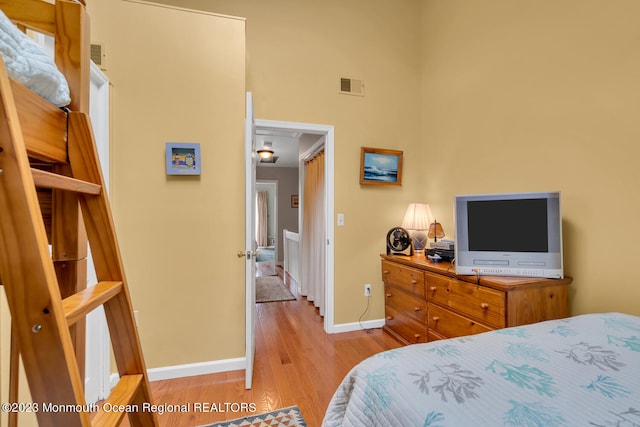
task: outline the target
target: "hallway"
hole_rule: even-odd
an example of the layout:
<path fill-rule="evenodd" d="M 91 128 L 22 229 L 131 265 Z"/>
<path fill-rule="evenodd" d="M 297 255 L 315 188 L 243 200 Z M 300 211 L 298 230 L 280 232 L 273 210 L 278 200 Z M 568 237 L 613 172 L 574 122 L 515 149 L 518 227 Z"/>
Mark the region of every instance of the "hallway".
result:
<path fill-rule="evenodd" d="M 151 385 L 154 399 L 157 404 L 183 404 L 195 402 L 211 402 L 221 404 L 255 405 L 257 413 L 298 405 L 309 427 L 320 426 L 325 410 L 335 390 L 343 378 L 353 366 L 370 355 L 399 346 L 397 342 L 379 329 L 328 335 L 324 332 L 322 319 L 314 307 L 296 292 L 297 285 L 279 266 L 275 269 L 298 299 L 293 301 L 257 304 L 256 333 L 256 355 L 252 390 L 244 390 L 244 370 L 171 380 L 153 382 Z M 232 411 L 205 413 L 168 413 L 158 416 L 162 426 L 190 427 L 253 414 Z"/>

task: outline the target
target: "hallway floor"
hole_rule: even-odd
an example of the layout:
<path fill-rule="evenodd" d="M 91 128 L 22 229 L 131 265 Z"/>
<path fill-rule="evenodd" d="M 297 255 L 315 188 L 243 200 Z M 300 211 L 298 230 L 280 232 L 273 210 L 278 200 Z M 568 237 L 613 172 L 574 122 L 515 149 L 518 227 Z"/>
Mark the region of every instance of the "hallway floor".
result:
<path fill-rule="evenodd" d="M 167 413 L 159 416 L 161 426 L 191 427 L 273 410 L 294 405 L 298 405 L 309 427 L 319 426 L 332 395 L 343 378 L 354 365 L 369 356 L 381 351 L 399 347 L 399 343 L 379 329 L 328 335 L 324 332 L 322 319 L 311 303 L 296 293 L 297 284 L 283 272 L 281 267 L 275 268 L 299 300 L 258 304 L 256 323 L 256 351 L 253 388 L 249 391 L 244 389 L 244 370 L 154 382 L 151 384 L 154 401 L 158 404 L 174 405 L 195 402 L 206 402 L 233 407 L 255 405 L 256 412 L 219 411 L 209 412 Z"/>

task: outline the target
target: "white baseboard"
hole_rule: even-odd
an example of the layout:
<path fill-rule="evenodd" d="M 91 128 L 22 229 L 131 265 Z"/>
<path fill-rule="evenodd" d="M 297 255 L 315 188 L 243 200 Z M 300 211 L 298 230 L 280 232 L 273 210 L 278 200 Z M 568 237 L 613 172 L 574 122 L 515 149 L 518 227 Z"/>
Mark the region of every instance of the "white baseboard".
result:
<path fill-rule="evenodd" d="M 149 381 L 155 381 L 172 379 L 192 376 L 201 375 L 239 370 L 244 370 L 246 367 L 246 358 L 238 358 L 189 364 L 168 366 L 167 367 L 153 368 L 147 370 Z M 110 378 L 112 386 L 113 387 L 119 378 L 118 373 L 113 373 Z"/>
<path fill-rule="evenodd" d="M 377 319 L 375 320 L 370 320 L 361 322 L 357 322 L 341 324 L 336 324 L 333 328 L 332 333 L 337 333 L 350 332 L 360 330 L 378 328 L 382 328 L 385 323 L 385 319 Z"/>
<path fill-rule="evenodd" d="M 246 360 L 243 356 L 242 358 L 229 359 L 189 364 L 147 369 L 149 381 L 154 381 L 208 374 L 239 370 L 244 370 L 246 367 Z"/>
<path fill-rule="evenodd" d="M 244 370 L 246 367 L 246 358 L 238 358 L 196 363 L 147 369 L 149 381 L 158 381 L 199 375 L 203 375 L 238 370 Z M 332 333 L 339 333 L 376 328 L 381 328 L 385 323 L 385 319 L 372 320 L 334 325 Z M 119 377 L 117 373 L 113 373 L 110 377 L 112 388 L 117 382 Z"/>

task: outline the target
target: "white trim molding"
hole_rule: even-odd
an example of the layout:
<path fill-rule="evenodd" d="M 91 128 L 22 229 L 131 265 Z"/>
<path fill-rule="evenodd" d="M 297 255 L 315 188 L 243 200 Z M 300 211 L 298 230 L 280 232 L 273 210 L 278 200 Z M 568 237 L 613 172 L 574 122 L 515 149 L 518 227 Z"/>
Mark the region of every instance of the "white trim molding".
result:
<path fill-rule="evenodd" d="M 237 370 L 244 370 L 246 367 L 246 357 L 227 359 L 196 363 L 147 369 L 149 381 L 155 381 L 179 378 L 225 372 Z"/>
<path fill-rule="evenodd" d="M 354 322 L 350 323 L 338 324 L 334 325 L 333 333 L 338 333 L 351 332 L 361 330 L 369 329 L 382 328 L 385 324 L 385 318 L 381 319 L 377 319 L 360 322 Z"/>

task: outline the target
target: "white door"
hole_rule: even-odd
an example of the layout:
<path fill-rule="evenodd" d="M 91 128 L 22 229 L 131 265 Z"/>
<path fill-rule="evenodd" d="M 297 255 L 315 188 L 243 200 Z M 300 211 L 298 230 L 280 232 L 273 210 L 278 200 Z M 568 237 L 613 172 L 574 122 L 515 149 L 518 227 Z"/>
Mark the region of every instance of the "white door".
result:
<path fill-rule="evenodd" d="M 255 305 L 256 249 L 256 204 L 255 189 L 257 157 L 255 143 L 255 123 L 251 92 L 247 92 L 246 99 L 245 142 L 245 256 L 246 265 L 245 276 L 246 300 L 246 342 L 245 346 L 246 356 L 246 368 L 245 385 L 246 389 L 250 389 L 252 384 L 255 347 Z"/>

